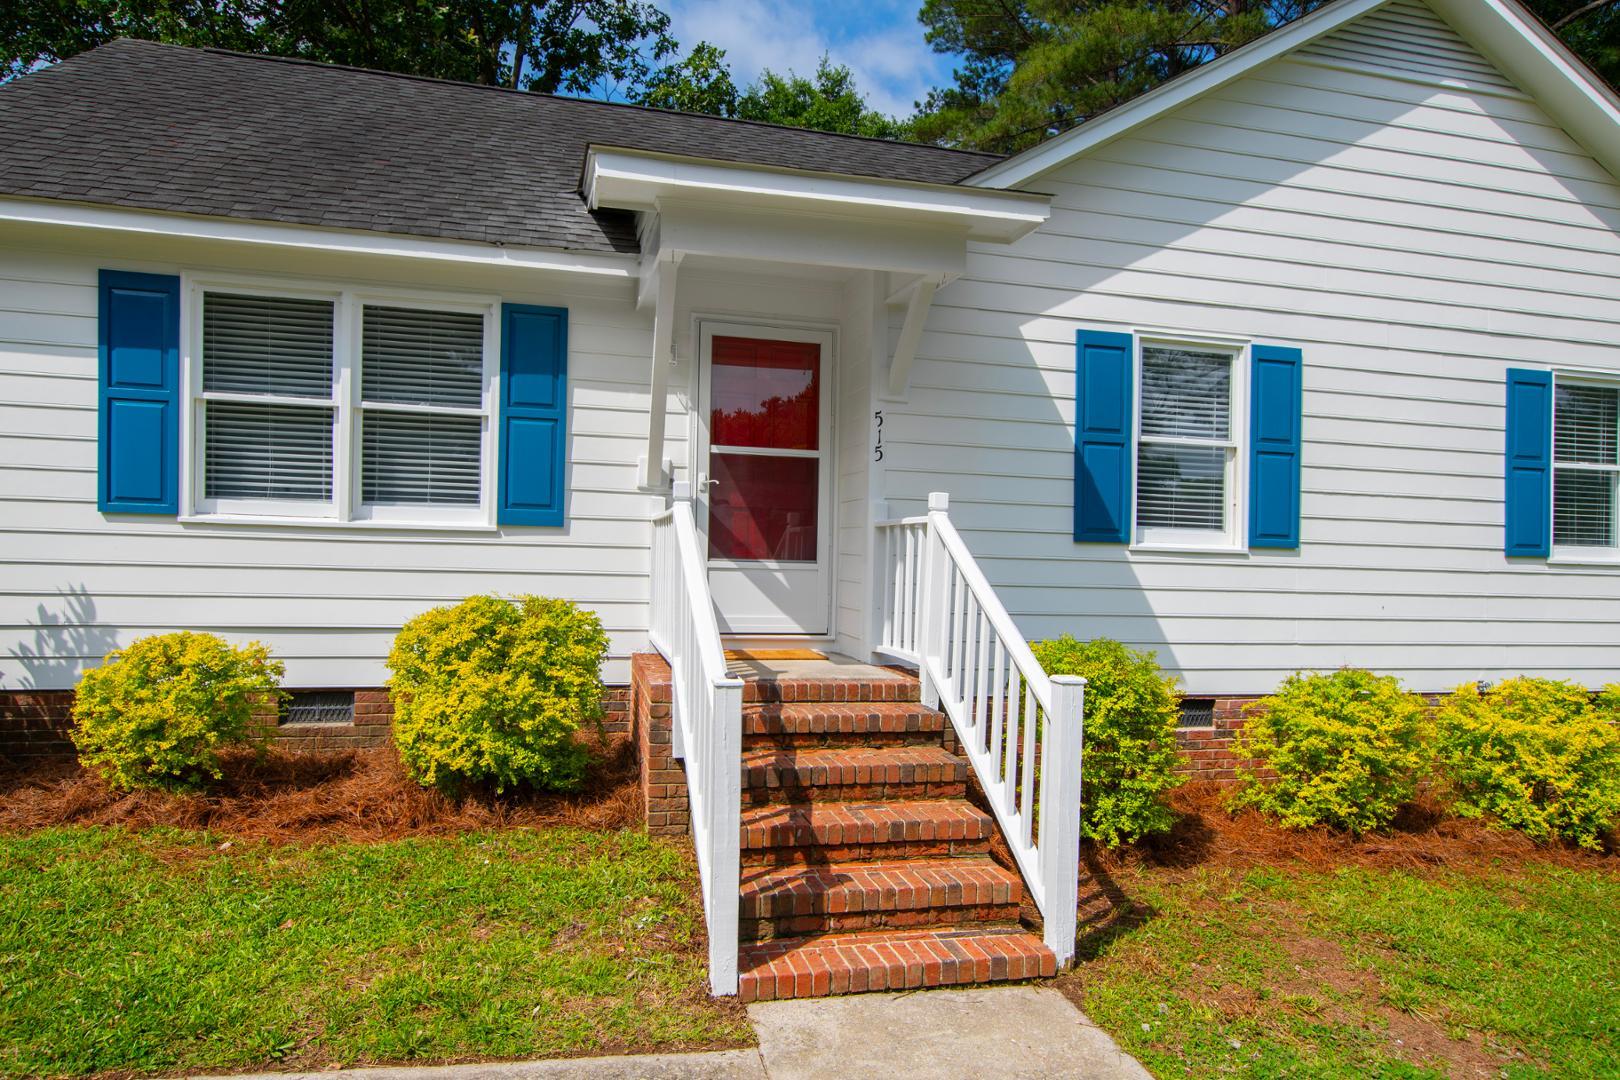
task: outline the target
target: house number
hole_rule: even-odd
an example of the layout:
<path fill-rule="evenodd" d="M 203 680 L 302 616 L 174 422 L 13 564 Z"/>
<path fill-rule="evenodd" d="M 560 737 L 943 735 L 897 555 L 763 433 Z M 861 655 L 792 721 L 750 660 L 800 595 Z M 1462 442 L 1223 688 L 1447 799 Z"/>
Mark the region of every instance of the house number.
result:
<path fill-rule="evenodd" d="M 876 410 L 874 414 L 876 430 L 876 438 L 874 446 L 874 461 L 879 462 L 884 461 L 883 439 L 882 440 L 883 414 L 882 410 Z"/>

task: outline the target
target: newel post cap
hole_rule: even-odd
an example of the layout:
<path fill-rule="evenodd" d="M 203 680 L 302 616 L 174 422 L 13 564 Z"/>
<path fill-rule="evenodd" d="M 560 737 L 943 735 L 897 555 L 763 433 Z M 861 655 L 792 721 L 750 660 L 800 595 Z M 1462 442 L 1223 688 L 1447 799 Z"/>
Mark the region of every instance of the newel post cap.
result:
<path fill-rule="evenodd" d="M 948 511 L 949 501 L 948 493 L 944 492 L 931 492 L 928 497 L 928 510 L 931 512 L 944 512 Z"/>

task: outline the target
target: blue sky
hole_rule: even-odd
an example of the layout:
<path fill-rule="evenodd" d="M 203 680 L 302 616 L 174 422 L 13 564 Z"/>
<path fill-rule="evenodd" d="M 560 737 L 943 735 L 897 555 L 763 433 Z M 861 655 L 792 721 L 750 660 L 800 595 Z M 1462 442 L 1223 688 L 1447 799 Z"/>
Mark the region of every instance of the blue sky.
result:
<path fill-rule="evenodd" d="M 668 0 L 662 5 L 671 15 L 673 33 L 685 50 L 704 39 L 724 48 L 739 88 L 752 81 L 764 67 L 784 74 L 789 70 L 811 75 L 823 53 L 851 68 L 870 106 L 891 115 L 908 116 L 930 87 L 948 82 L 951 66 L 949 58 L 936 55 L 925 44 L 922 25 L 915 19 L 922 0 L 822 0 L 797 4 L 779 0 Z"/>

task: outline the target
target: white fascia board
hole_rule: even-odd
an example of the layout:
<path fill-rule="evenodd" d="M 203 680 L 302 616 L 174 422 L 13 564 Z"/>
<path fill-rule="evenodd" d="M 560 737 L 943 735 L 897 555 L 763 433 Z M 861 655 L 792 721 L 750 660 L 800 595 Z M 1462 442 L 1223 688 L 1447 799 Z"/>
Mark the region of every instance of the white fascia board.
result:
<path fill-rule="evenodd" d="M 1113 140 L 1288 53 L 1307 44 L 1380 7 L 1390 0 L 1338 0 L 1244 47 L 1170 81 L 1049 140 L 963 180 L 964 185 L 1003 189 L 1021 186 L 1061 166 L 1082 153 Z"/>
<path fill-rule="evenodd" d="M 1543 24 L 1512 0 L 1426 0 L 1430 7 L 1458 33 L 1530 95 L 1610 173 L 1620 178 L 1620 98 L 1600 80 Z"/>
<path fill-rule="evenodd" d="M 1037 228 L 1049 216 L 1049 200 L 1044 196 L 1015 192 L 975 190 L 953 185 L 939 185 L 733 163 L 716 160 L 592 146 L 587 155 L 584 188 L 588 206 L 648 211 L 669 200 L 813 212 L 833 216 L 866 217 L 904 223 L 930 223 L 960 231 L 969 239 L 1009 243 Z"/>
<path fill-rule="evenodd" d="M 230 219 L 197 217 L 64 202 L 0 199 L 0 221 L 320 251 L 593 275 L 599 277 L 630 279 L 638 274 L 635 256 L 611 256 L 380 233 L 353 232 Z"/>

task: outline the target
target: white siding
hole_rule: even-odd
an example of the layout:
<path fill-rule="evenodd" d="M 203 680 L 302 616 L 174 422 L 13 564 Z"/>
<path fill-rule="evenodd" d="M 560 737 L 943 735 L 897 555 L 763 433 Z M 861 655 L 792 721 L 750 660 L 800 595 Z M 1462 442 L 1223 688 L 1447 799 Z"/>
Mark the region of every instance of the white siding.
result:
<path fill-rule="evenodd" d="M 1056 195 L 1052 220 L 1011 249 L 976 248 L 966 277 L 939 293 L 921 347 L 908 404 L 889 408 L 887 492 L 898 510 L 915 511 L 928 490 L 949 490 L 955 519 L 1026 634 L 1109 635 L 1156 651 L 1194 693 L 1264 692 L 1291 670 L 1359 665 L 1396 673 L 1421 690 L 1522 672 L 1566 676 L 1594 686 L 1620 677 L 1620 569 L 1509 561 L 1502 556 L 1504 369 L 1516 365 L 1620 371 L 1620 185 L 1446 25 L 1417 3 L 1400 2 L 1029 185 Z M 1306 357 L 1302 545 L 1297 552 L 1185 556 L 1072 543 L 1074 332 L 1080 326 L 1210 333 L 1301 346 Z"/>
<path fill-rule="evenodd" d="M 489 277 L 470 283 L 468 271 L 391 271 L 390 283 L 499 292 L 506 300 L 568 307 L 570 464 L 567 525 L 560 529 L 507 528 L 491 533 L 191 524 L 151 517 L 104 516 L 96 509 L 96 279 L 101 265 L 172 273 L 199 263 L 161 263 L 68 250 L 50 251 L 34 243 L 0 250 L 0 688 L 70 687 L 81 669 L 136 636 L 173 629 L 211 630 L 235 640 L 262 639 L 287 663 L 289 685 L 377 685 L 386 677 L 383 661 L 396 628 L 417 612 L 479 592 L 536 592 L 572 598 L 600 613 L 619 658 L 645 644 L 650 497 L 636 492 L 635 462 L 645 443 L 650 323 L 629 304 L 629 285 L 558 275 Z M 684 418 L 671 422 L 672 449 L 684 456 Z M 309 276 L 332 278 L 331 267 L 306 258 Z M 261 257 L 223 268 L 262 271 L 267 260 Z M 622 678 L 622 663 L 614 663 L 607 675 Z"/>

